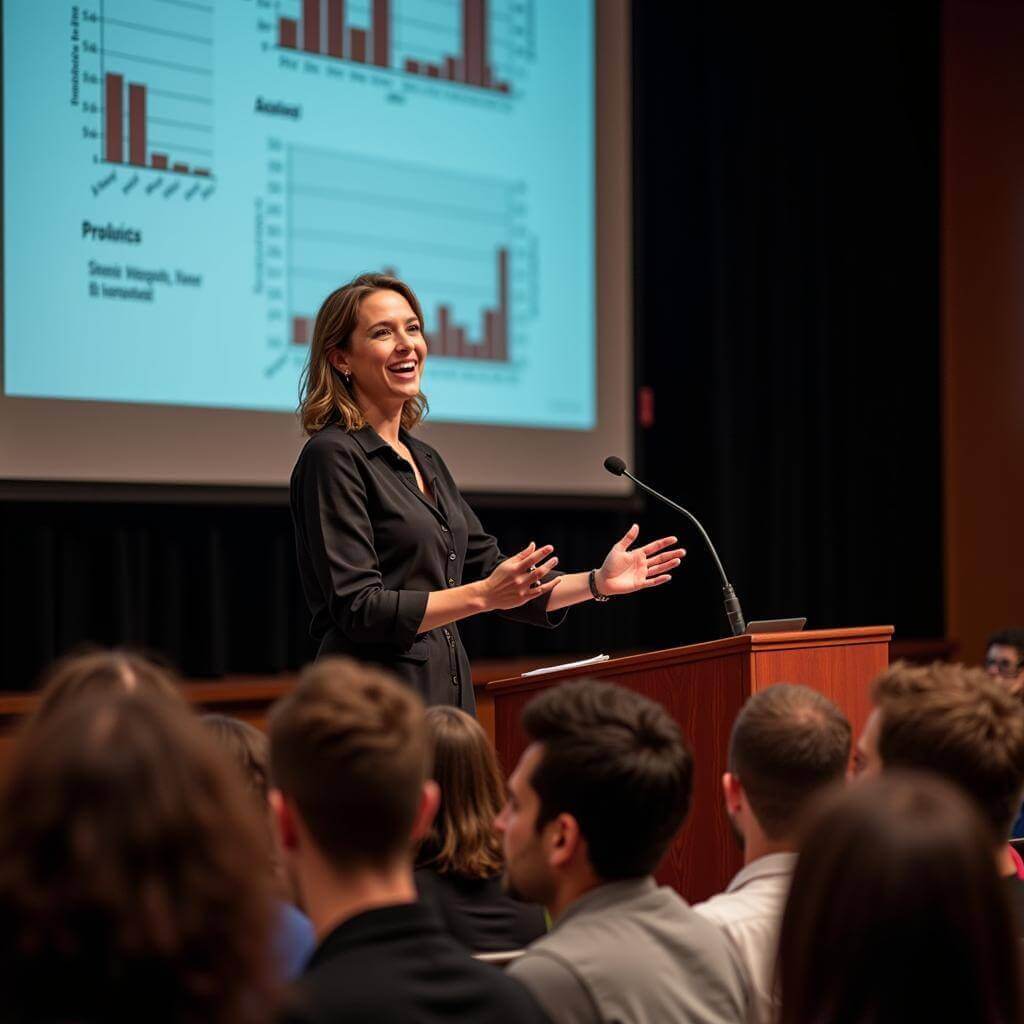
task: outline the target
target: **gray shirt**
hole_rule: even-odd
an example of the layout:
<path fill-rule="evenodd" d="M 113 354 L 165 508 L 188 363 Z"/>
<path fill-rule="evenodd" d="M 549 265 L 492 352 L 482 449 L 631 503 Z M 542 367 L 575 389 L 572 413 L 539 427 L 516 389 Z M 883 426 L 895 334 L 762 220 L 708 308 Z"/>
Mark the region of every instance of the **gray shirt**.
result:
<path fill-rule="evenodd" d="M 780 925 L 797 857 L 796 853 L 777 853 L 760 857 L 742 869 L 731 882 L 726 891 L 693 908 L 697 912 L 717 924 L 732 943 L 745 969 L 750 985 L 750 1024 L 769 1024 L 777 1015 L 777 1002 L 775 986 L 775 969 Z"/>
<path fill-rule="evenodd" d="M 531 990 L 555 1024 L 690 1024 L 740 1024 L 747 1014 L 742 970 L 721 930 L 695 913 L 671 888 L 657 886 L 652 877 L 606 884 L 584 895 L 565 912 L 548 935 L 535 942 L 506 971 Z"/>

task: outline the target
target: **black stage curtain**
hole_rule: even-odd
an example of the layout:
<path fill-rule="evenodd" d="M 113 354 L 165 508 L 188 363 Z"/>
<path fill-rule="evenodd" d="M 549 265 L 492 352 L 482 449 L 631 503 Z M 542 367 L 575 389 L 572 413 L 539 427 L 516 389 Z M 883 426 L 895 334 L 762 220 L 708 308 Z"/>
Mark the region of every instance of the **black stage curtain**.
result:
<path fill-rule="evenodd" d="M 634 3 L 635 289 L 639 382 L 655 389 L 655 425 L 638 433 L 638 463 L 647 479 L 691 508 L 712 532 L 749 618 L 805 613 L 817 627 L 893 622 L 902 636 L 943 635 L 938 294 L 939 9 L 915 2 L 847 8 L 843 22 L 827 4 L 812 15 L 781 5 Z M 284 506 L 9 502 L 4 507 L 0 563 L 0 690 L 27 689 L 50 658 L 82 642 L 125 643 L 161 651 L 189 677 L 274 672 L 301 666 L 312 654 L 294 562 L 289 514 Z M 637 516 L 647 536 L 678 531 L 691 554 L 671 586 L 624 601 L 575 609 L 559 631 L 532 630 L 489 616 L 462 625 L 472 657 L 609 651 L 671 645 L 722 636 L 726 628 L 714 572 L 693 531 L 650 503 L 643 512 L 585 507 L 522 508 L 511 505 L 481 508 L 482 520 L 511 552 L 533 539 L 557 544 L 564 568 L 590 567 Z"/>

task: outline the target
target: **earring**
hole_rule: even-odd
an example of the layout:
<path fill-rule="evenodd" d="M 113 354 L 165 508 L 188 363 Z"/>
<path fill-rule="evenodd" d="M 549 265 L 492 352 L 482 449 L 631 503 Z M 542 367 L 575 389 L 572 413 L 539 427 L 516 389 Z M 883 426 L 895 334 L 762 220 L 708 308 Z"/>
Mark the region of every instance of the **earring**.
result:
<path fill-rule="evenodd" d="M 346 386 L 350 386 L 352 378 L 351 373 L 347 372 L 343 372 L 343 378 L 346 384 Z"/>

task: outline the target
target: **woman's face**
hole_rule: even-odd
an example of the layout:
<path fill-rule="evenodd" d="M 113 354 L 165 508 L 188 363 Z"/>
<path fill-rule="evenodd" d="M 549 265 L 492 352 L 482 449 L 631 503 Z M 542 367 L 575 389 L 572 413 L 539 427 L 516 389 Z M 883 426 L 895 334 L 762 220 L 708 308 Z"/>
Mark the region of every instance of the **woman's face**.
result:
<path fill-rule="evenodd" d="M 351 376 L 351 384 L 359 404 L 365 409 L 372 406 L 384 411 L 399 407 L 419 393 L 422 371 L 427 353 L 427 347 L 419 320 L 407 300 L 397 292 L 382 289 L 369 294 L 361 303 L 359 318 L 347 350 L 336 348 L 330 354 L 331 363 L 338 371 Z"/>

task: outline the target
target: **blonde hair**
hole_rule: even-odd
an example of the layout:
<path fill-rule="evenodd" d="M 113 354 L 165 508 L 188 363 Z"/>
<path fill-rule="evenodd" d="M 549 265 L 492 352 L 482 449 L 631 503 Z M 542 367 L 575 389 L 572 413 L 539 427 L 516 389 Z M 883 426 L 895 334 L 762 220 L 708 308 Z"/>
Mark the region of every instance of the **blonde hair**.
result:
<path fill-rule="evenodd" d="M 329 354 L 336 348 L 348 350 L 353 332 L 357 324 L 362 301 L 375 291 L 390 290 L 406 299 L 423 327 L 422 310 L 416 295 L 406 283 L 390 275 L 366 272 L 329 294 L 322 304 L 315 320 L 309 355 L 300 380 L 300 402 L 298 412 L 303 430 L 310 436 L 332 423 L 339 422 L 347 432 L 360 429 L 366 422 L 363 412 L 355 398 L 353 388 L 330 363 Z M 410 431 L 428 411 L 427 397 L 422 392 L 405 402 L 401 417 L 401 427 Z"/>

